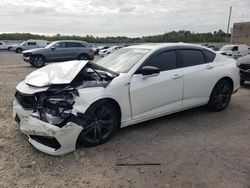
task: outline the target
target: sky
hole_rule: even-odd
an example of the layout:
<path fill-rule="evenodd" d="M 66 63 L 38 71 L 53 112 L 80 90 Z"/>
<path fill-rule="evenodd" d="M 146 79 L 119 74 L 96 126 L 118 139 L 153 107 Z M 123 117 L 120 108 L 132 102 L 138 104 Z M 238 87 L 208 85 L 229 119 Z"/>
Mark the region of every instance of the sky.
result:
<path fill-rule="evenodd" d="M 50 35 L 53 35 L 58 33 L 66 35 L 78 35 L 83 36 L 87 34 L 97 36 L 121 36 L 137 37 L 147 35 L 161 34 L 165 32 L 183 30 L 189 30 L 195 32 L 212 32 L 221 29 L 226 31 L 229 11 L 229 6 L 233 7 L 231 26 L 234 22 L 250 21 L 250 0 L 0 0 L 0 33 L 13 32 L 25 32 Z"/>

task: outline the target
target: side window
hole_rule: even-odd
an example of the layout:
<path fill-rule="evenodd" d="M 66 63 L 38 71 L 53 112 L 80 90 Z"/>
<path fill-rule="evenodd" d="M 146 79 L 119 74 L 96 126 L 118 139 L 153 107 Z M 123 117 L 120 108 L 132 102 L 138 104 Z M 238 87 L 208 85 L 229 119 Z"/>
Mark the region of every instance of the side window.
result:
<path fill-rule="evenodd" d="M 0 42 L 0 45 L 2 45 L 4 44 Z"/>
<path fill-rule="evenodd" d="M 207 50 L 205 50 L 203 51 L 206 58 L 206 62 L 208 63 L 213 62 L 216 56 L 216 54 Z"/>
<path fill-rule="evenodd" d="M 75 46 L 78 47 L 86 47 L 86 46 L 80 43 L 75 43 Z"/>
<path fill-rule="evenodd" d="M 183 63 L 183 67 L 187 67 L 191 66 L 200 65 L 206 63 L 205 58 L 202 52 L 203 51 L 197 50 L 181 50 L 182 54 Z"/>
<path fill-rule="evenodd" d="M 153 66 L 158 68 L 162 71 L 170 70 L 178 68 L 177 67 L 177 61 L 176 52 L 174 51 L 165 51 L 167 52 L 163 52 L 150 58 L 145 65 L 146 66 Z"/>
<path fill-rule="evenodd" d="M 37 43 L 35 42 L 28 42 L 28 45 L 37 45 Z"/>
<path fill-rule="evenodd" d="M 232 51 L 238 51 L 238 46 L 234 46 L 232 49 Z"/>
<path fill-rule="evenodd" d="M 86 47 L 80 43 L 74 42 L 67 42 L 66 45 L 67 48 L 71 48 L 80 47 Z"/>
<path fill-rule="evenodd" d="M 65 48 L 65 43 L 64 42 L 60 42 L 58 43 L 57 43 L 53 46 L 56 48 Z"/>

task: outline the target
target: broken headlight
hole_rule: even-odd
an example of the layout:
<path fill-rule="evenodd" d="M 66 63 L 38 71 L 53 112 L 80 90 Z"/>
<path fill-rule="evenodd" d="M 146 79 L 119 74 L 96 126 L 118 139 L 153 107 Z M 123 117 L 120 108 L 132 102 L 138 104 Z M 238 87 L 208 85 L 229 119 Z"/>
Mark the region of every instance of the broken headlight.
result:
<path fill-rule="evenodd" d="M 63 123 L 71 114 L 71 111 L 75 102 L 74 100 L 76 96 L 74 92 L 70 91 L 65 91 L 58 93 L 50 95 L 49 95 L 42 100 L 42 103 L 38 110 L 40 115 L 40 118 L 41 120 L 51 124 L 56 125 Z"/>

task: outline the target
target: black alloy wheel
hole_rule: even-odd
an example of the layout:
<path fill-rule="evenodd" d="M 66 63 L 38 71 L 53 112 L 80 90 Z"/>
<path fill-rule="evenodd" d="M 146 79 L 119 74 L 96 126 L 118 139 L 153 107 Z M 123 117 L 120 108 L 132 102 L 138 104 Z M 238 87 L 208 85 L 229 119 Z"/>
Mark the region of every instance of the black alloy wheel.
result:
<path fill-rule="evenodd" d="M 118 127 L 119 123 L 119 119 L 118 112 L 114 105 L 111 104 L 107 102 L 103 102 L 105 103 L 100 103 L 99 105 L 95 105 L 88 109 L 86 113 L 85 113 L 89 118 L 89 119 L 84 127 L 83 125 L 83 129 L 79 136 L 78 141 L 84 145 L 87 146 L 94 146 L 99 145 L 105 142 L 110 138 L 111 138 L 116 131 Z"/>
<path fill-rule="evenodd" d="M 214 88 L 210 97 L 210 99 L 208 105 L 210 108 L 211 109 L 215 111 L 220 111 L 224 109 L 228 106 L 229 103 L 231 98 L 232 92 L 233 89 L 231 84 L 226 80 L 222 80 L 218 82 Z"/>

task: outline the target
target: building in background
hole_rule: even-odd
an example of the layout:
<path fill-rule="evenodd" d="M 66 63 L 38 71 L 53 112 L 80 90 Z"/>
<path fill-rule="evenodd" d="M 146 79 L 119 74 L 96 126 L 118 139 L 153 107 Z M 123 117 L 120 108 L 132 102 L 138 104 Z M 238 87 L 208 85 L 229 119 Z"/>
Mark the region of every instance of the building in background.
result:
<path fill-rule="evenodd" d="M 243 22 L 239 23 L 234 23 L 234 25 L 232 29 L 231 42 L 234 43 L 241 44 L 245 44 L 250 45 L 250 22 Z"/>

